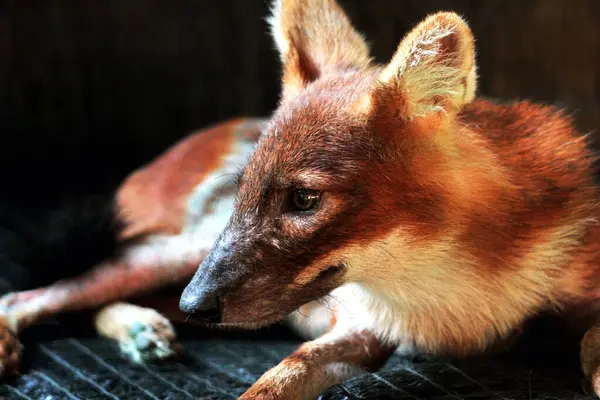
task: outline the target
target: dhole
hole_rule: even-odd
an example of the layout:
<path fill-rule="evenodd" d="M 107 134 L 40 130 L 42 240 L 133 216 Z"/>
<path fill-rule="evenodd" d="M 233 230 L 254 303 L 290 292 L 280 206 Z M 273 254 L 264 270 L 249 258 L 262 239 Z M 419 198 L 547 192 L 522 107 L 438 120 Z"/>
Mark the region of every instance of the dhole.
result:
<path fill-rule="evenodd" d="M 568 118 L 555 109 L 525 102 L 503 105 L 475 99 L 476 71 L 472 36 L 466 24 L 454 13 L 440 13 L 429 17 L 408 34 L 387 66 L 373 64 L 367 46 L 334 0 L 277 0 L 271 20 L 273 33 L 284 66 L 281 104 L 266 126 L 259 120 L 231 121 L 185 139 L 152 163 L 132 174 L 116 194 L 116 220 L 122 223 L 120 252 L 81 276 L 31 291 L 12 293 L 0 299 L 0 363 L 5 374 L 17 368 L 20 348 L 16 336 L 26 327 L 52 314 L 102 306 L 96 315 L 96 326 L 103 335 L 117 340 L 134 361 L 165 357 L 176 351 L 174 332 L 168 320 L 152 309 L 118 302 L 170 284 L 184 284 L 196 273 L 181 297 L 180 307 L 186 314 L 208 313 L 215 322 L 246 327 L 259 327 L 285 318 L 299 331 L 312 339 L 260 379 L 242 398 L 298 399 L 316 397 L 324 388 L 366 369 L 377 369 L 393 351 L 465 355 L 479 352 L 511 335 L 528 319 L 540 313 L 557 313 L 571 326 L 587 331 L 582 342 L 582 365 L 596 392 L 600 391 L 599 353 L 600 329 L 596 327 L 600 249 L 594 157 Z M 166 298 L 156 303 L 172 321 L 180 319 Z M 135 348 L 136 335 L 144 335 L 155 344 L 150 350 Z M 235 186 L 229 178 L 254 152 Z"/>
<path fill-rule="evenodd" d="M 600 231 L 597 188 L 594 182 L 593 154 L 568 117 L 550 107 L 524 102 L 502 105 L 477 99 L 474 41 L 469 27 L 457 14 L 442 12 L 429 16 L 403 39 L 389 63 L 378 66 L 371 61 L 367 44 L 334 0 L 277 0 L 270 23 L 283 65 L 282 99 L 239 178 L 239 189 L 229 222 L 182 295 L 180 308 L 187 313 L 218 309 L 221 324 L 254 328 L 288 317 L 312 339 L 267 373 L 241 397 L 245 399 L 313 399 L 325 388 L 365 369 L 378 369 L 393 350 L 454 355 L 475 354 L 510 336 L 528 319 L 540 313 L 556 313 L 571 325 L 588 329 L 582 342 L 581 363 L 596 392 L 600 394 L 600 327 L 595 325 L 599 303 Z"/>

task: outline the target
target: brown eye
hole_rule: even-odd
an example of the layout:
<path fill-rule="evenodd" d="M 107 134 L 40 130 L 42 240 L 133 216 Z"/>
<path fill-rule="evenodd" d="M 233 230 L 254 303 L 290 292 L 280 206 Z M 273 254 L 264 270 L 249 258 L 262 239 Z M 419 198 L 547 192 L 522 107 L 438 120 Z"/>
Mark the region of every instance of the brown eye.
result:
<path fill-rule="evenodd" d="M 309 211 L 314 209 L 319 204 L 321 193 L 317 191 L 308 189 L 295 189 L 291 194 L 291 204 L 293 208 L 299 211 Z"/>

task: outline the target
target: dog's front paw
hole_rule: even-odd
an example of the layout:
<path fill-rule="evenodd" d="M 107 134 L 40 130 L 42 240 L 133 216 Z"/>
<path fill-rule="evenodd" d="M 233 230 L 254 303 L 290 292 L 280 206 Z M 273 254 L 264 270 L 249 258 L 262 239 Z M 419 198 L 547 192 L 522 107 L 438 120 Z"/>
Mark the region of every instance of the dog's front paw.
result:
<path fill-rule="evenodd" d="M 181 347 L 176 341 L 176 333 L 171 323 L 156 311 L 147 309 L 148 312 L 140 314 L 138 319 L 129 325 L 126 337 L 119 343 L 121 351 L 129 358 L 136 363 L 142 363 L 161 360 L 171 358 L 177 356 L 181 351 Z"/>
<path fill-rule="evenodd" d="M 285 397 L 277 388 L 260 386 L 253 385 L 252 387 L 241 396 L 240 395 L 239 400 L 281 400 L 288 399 L 288 397 Z"/>
<path fill-rule="evenodd" d="M 18 374 L 21 363 L 21 355 L 23 348 L 17 336 L 12 330 L 4 318 L 0 316 L 0 379 L 8 378 Z"/>

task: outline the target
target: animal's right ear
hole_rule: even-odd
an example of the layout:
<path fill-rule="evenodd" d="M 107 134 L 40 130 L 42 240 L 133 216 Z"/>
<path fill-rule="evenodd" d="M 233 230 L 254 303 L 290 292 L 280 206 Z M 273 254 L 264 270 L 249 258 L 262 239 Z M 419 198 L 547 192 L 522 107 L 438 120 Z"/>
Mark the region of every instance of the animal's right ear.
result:
<path fill-rule="evenodd" d="M 330 71 L 348 69 L 361 69 L 369 65 L 370 59 L 368 46 L 362 36 L 354 29 L 345 13 L 334 0 L 274 0 L 272 15 L 269 20 L 271 31 L 283 65 L 283 88 L 282 98 L 287 98 L 292 96 L 308 84 Z"/>

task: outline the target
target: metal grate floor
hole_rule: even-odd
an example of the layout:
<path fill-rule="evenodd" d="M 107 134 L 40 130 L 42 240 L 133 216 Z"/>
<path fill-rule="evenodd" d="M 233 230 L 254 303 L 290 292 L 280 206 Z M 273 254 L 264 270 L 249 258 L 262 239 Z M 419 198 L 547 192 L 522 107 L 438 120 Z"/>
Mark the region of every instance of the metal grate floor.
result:
<path fill-rule="evenodd" d="M 0 399 L 52 400 L 57 399 L 83 400 L 104 399 L 171 399 L 235 399 L 266 370 L 274 365 L 298 346 L 299 341 L 279 327 L 260 332 L 227 334 L 225 338 L 207 334 L 182 332 L 187 359 L 160 365 L 134 365 L 122 358 L 113 343 L 85 334 L 69 337 L 59 324 L 36 329 L 26 337 L 26 357 L 23 375 L 10 384 L 0 385 Z M 573 399 L 582 400 L 594 398 L 581 391 L 578 368 L 543 348 L 537 351 L 543 356 L 526 363 L 509 358 L 500 360 L 478 359 L 452 361 L 424 359 L 409 360 L 395 357 L 378 373 L 361 375 L 327 391 L 327 399 L 480 399 Z M 547 358 L 561 360 L 549 368 Z"/>

